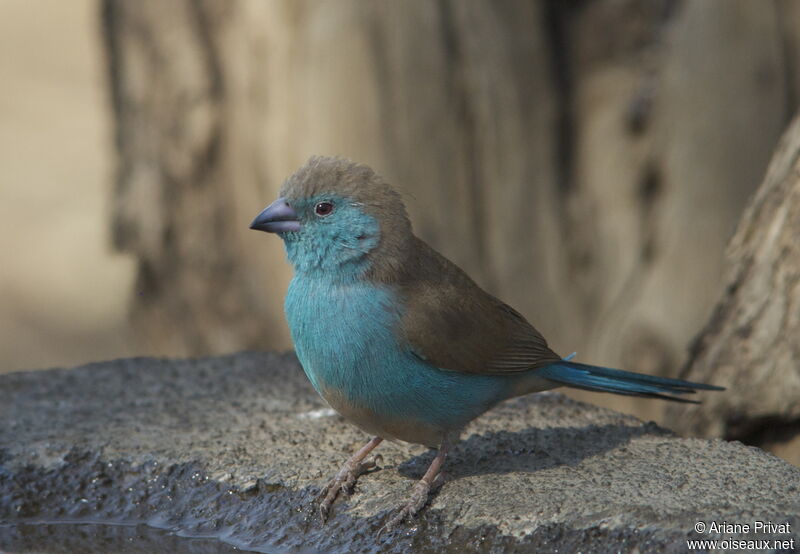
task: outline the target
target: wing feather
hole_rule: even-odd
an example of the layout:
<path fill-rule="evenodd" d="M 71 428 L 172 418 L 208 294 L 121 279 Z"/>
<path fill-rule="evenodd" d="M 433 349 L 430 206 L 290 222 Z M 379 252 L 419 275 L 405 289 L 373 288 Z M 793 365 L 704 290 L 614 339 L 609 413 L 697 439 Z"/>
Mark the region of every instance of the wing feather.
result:
<path fill-rule="evenodd" d="M 419 357 L 440 368 L 476 374 L 506 374 L 527 371 L 561 360 L 548 346 L 543 336 L 516 310 L 484 291 L 459 268 L 418 238 L 413 260 L 407 260 L 401 279 L 394 284 L 402 302 L 400 334 Z"/>

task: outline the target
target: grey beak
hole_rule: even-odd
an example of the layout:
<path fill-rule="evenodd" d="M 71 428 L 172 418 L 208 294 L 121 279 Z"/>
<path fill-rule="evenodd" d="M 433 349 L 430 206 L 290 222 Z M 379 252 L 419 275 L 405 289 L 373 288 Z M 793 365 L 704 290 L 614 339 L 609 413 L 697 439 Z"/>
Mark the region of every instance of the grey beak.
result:
<path fill-rule="evenodd" d="M 257 215 L 250 225 L 250 229 L 259 230 L 272 233 L 277 233 L 299 231 L 301 226 L 295 211 L 287 202 L 284 198 L 279 198 L 267 207 Z"/>

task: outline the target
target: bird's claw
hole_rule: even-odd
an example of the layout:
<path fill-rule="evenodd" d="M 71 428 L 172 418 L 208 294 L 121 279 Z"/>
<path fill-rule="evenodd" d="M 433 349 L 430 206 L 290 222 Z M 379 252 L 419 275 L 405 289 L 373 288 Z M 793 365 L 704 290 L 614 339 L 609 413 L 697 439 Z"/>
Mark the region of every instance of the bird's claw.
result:
<path fill-rule="evenodd" d="M 444 482 L 443 474 L 438 474 L 431 484 L 424 480 L 421 480 L 417 482 L 412 490 L 411 496 L 408 502 L 398 511 L 389 520 L 379 531 L 378 536 L 388 533 L 392 531 L 408 519 L 415 517 L 428 501 L 431 493 L 438 489 Z"/>
<path fill-rule="evenodd" d="M 336 475 L 322 490 L 318 496 L 319 506 L 319 514 L 322 521 L 326 521 L 332 505 L 340 494 L 349 495 L 351 492 L 359 476 L 378 467 L 383 460 L 382 456 L 378 454 L 369 460 L 362 462 L 353 462 L 349 461 L 344 464 Z"/>

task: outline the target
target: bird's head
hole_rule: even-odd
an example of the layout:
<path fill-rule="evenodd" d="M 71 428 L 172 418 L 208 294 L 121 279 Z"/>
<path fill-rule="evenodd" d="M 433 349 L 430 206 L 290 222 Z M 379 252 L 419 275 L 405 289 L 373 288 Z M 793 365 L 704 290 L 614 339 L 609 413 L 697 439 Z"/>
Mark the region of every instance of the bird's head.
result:
<path fill-rule="evenodd" d="M 249 228 L 278 234 L 284 241 L 289 259 L 298 272 L 312 273 L 321 271 L 344 276 L 357 276 L 381 259 L 397 258 L 408 240 L 412 235 L 411 228 L 401 196 L 369 167 L 340 158 L 315 156 L 286 180 L 281 189 L 279 198 L 258 214 Z"/>

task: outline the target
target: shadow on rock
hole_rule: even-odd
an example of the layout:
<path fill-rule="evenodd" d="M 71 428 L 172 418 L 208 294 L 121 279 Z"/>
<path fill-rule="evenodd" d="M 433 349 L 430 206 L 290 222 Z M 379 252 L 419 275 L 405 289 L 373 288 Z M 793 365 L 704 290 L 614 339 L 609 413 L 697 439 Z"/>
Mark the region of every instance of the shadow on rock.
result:
<path fill-rule="evenodd" d="M 583 427 L 531 428 L 519 432 L 499 431 L 471 436 L 460 442 L 454 447 L 445 467 L 447 480 L 478 475 L 523 472 L 535 472 L 563 465 L 577 465 L 583 460 L 614 449 L 628 443 L 633 439 L 644 435 L 671 436 L 671 432 L 651 423 L 635 426 L 618 424 L 600 425 L 588 425 Z M 398 466 L 399 474 L 419 480 L 433 459 L 436 452 L 429 451 L 412 458 Z"/>

